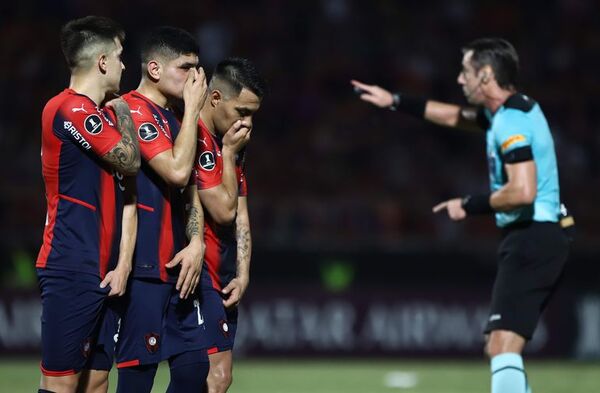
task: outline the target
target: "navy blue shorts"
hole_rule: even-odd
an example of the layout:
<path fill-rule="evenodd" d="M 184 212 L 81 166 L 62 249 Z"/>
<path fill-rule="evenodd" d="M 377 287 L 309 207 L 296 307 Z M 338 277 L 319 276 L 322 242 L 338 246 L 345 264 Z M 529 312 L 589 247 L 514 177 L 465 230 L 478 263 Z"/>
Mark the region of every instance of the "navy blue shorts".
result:
<path fill-rule="evenodd" d="M 110 290 L 109 286 L 103 289 L 99 285 L 101 281 L 98 276 L 86 273 L 43 269 L 37 269 L 42 305 L 41 330 L 42 336 L 42 356 L 41 369 L 43 374 L 49 376 L 63 376 L 76 374 L 84 368 L 89 359 L 91 350 L 95 343 L 101 319 L 105 309 L 105 301 Z"/>
<path fill-rule="evenodd" d="M 227 351 L 233 349 L 237 327 L 238 312 L 237 307 L 226 309 L 223 305 L 223 298 L 218 290 L 213 287 L 208 274 L 203 273 L 201 275 L 209 280 L 207 284 L 205 280 L 199 285 L 200 289 L 199 295 L 200 307 L 203 320 L 205 346 L 209 355 L 214 353 Z"/>
<path fill-rule="evenodd" d="M 207 275 L 201 274 L 201 280 L 195 293 L 188 297 L 188 299 L 179 299 L 179 292 L 175 291 L 170 299 L 166 319 L 166 323 L 164 331 L 164 347 L 162 355 L 162 360 L 167 360 L 174 356 L 185 352 L 199 350 L 208 348 L 208 344 L 206 339 L 205 322 L 200 299 L 198 293 Z"/>
<path fill-rule="evenodd" d="M 174 285 L 157 280 L 133 278 L 128 284 L 127 292 L 122 299 L 120 315 L 120 322 L 116 347 L 116 360 L 118 368 L 160 363 L 161 359 L 164 319 L 171 295 L 174 290 Z M 104 334 L 105 339 L 111 334 Z"/>
<path fill-rule="evenodd" d="M 199 301 L 192 296 L 184 300 L 180 299 L 174 284 L 148 279 L 134 279 L 130 281 L 127 292 L 119 306 L 120 322 L 116 347 L 116 360 L 118 368 L 160 363 L 159 362 L 183 353 L 205 349 L 202 333 L 202 326 L 197 323 L 198 319 Z M 103 335 L 105 342 L 111 337 L 109 330 Z M 107 325 L 112 324 L 108 320 Z"/>
<path fill-rule="evenodd" d="M 102 370 L 109 371 L 112 367 L 115 357 L 115 349 L 118 338 L 118 334 L 120 322 L 120 316 L 122 312 L 122 305 L 123 299 L 119 297 L 107 298 L 106 305 L 106 309 L 102 317 L 96 342 L 89 356 L 89 360 L 84 368 L 94 370 Z"/>

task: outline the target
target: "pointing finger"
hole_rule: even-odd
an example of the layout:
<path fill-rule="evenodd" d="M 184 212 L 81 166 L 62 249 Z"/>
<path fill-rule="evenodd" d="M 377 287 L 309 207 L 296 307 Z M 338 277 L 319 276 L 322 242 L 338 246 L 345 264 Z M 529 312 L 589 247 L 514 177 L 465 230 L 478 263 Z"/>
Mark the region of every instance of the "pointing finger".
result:
<path fill-rule="evenodd" d="M 434 212 L 432 213 L 437 213 L 447 208 L 447 202 L 443 202 L 433 207 L 432 211 Z"/>

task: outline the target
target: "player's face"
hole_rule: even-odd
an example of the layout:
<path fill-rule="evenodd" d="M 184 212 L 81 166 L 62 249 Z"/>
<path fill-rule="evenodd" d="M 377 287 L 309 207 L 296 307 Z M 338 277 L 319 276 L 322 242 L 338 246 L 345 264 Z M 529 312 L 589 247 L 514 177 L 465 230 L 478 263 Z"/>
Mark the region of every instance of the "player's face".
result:
<path fill-rule="evenodd" d="M 483 101 L 483 95 L 481 89 L 482 79 L 480 74 L 476 71 L 471 62 L 473 51 L 472 50 L 465 52 L 462 62 L 462 68 L 457 80 L 462 87 L 464 95 L 469 103 L 477 105 L 481 104 Z"/>
<path fill-rule="evenodd" d="M 109 88 L 109 92 L 117 93 L 119 90 L 122 72 L 125 68 L 121 58 L 123 50 L 123 46 L 118 38 L 115 38 L 115 48 L 107 55 L 106 60 L 106 72 L 108 79 Z"/>
<path fill-rule="evenodd" d="M 182 55 L 173 60 L 163 63 L 164 67 L 160 76 L 160 82 L 161 90 L 166 96 L 181 99 L 183 98 L 183 91 L 188 74 L 192 68 L 196 68 L 198 65 L 198 57 L 194 54 L 185 54 L 187 55 Z"/>
<path fill-rule="evenodd" d="M 261 102 L 257 95 L 245 88 L 243 88 L 238 96 L 220 100 L 218 104 L 215 107 L 215 113 L 213 117 L 217 134 L 224 135 L 230 127 L 238 120 L 241 120 L 243 127 L 246 127 L 252 130 L 253 115 L 257 112 L 260 106 Z"/>

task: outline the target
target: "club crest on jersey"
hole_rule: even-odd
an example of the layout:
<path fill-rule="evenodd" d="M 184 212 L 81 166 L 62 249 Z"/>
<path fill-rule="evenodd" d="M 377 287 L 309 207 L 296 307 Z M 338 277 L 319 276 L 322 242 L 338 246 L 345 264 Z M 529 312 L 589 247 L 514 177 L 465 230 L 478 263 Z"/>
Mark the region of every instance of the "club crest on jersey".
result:
<path fill-rule="evenodd" d="M 138 129 L 138 133 L 139 137 L 142 141 L 149 142 L 154 140 L 159 136 L 158 131 L 155 126 L 151 123 L 143 123 Z"/>
<path fill-rule="evenodd" d="M 230 336 L 229 325 L 228 327 L 227 321 L 223 320 L 220 320 L 219 323 L 220 328 L 224 336 L 227 338 Z"/>
<path fill-rule="evenodd" d="M 90 134 L 95 135 L 99 134 L 102 131 L 103 127 L 103 123 L 100 117 L 96 114 L 92 114 L 87 117 L 86 118 L 84 122 L 84 127 L 86 131 Z"/>
<path fill-rule="evenodd" d="M 211 171 L 215 168 L 216 162 L 215 164 L 215 159 L 213 153 L 210 151 L 204 151 L 200 156 L 198 162 L 201 168 L 207 171 Z"/>
<path fill-rule="evenodd" d="M 154 333 L 150 333 L 145 335 L 145 344 L 147 349 L 149 353 L 155 353 L 158 351 L 159 345 L 159 340 L 160 336 L 158 334 Z"/>

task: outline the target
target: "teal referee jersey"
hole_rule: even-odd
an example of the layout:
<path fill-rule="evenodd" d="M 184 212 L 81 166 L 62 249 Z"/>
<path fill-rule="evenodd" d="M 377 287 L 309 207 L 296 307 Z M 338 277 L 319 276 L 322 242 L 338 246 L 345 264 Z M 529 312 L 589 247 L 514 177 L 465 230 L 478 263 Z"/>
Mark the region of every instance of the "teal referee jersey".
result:
<path fill-rule="evenodd" d="M 547 121 L 538 103 L 523 94 L 515 93 L 492 115 L 488 109 L 483 109 L 482 113 L 485 117 L 481 119 L 487 131 L 487 153 L 491 191 L 494 192 L 500 189 L 508 180 L 504 165 L 533 159 L 536 167 L 537 181 L 537 194 L 533 204 L 510 211 L 496 213 L 496 223 L 498 227 L 505 227 L 511 224 L 524 221 L 555 222 L 559 221 L 560 195 L 558 173 L 554 143 Z"/>

